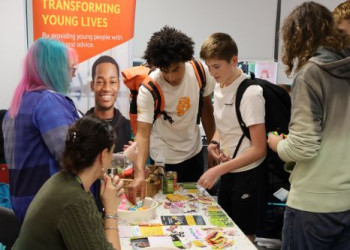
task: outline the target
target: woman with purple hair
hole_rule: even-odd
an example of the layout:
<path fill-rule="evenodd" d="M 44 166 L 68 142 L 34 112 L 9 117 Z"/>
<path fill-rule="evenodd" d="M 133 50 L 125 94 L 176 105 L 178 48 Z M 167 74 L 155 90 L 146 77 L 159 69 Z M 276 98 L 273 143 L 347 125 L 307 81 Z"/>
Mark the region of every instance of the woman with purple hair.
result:
<path fill-rule="evenodd" d="M 77 59 L 76 52 L 58 40 L 40 38 L 30 48 L 25 58 L 22 78 L 15 91 L 10 108 L 5 117 L 2 125 L 4 134 L 5 156 L 9 169 L 11 203 L 18 220 L 22 223 L 28 207 L 38 190 L 49 177 L 58 171 L 65 140 L 68 128 L 79 116 L 73 101 L 66 96 L 70 80 L 74 76 Z"/>

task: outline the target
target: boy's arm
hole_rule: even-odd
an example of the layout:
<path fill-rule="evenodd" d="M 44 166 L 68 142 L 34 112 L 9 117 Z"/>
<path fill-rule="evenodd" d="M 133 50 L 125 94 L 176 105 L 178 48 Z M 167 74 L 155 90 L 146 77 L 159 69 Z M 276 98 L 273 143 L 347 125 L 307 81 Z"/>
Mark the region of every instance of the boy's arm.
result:
<path fill-rule="evenodd" d="M 154 112 L 154 100 L 151 93 L 142 85 L 139 89 L 137 100 L 138 113 L 137 116 L 137 131 L 135 137 L 135 141 L 138 145 L 138 155 L 136 160 L 134 164 L 134 179 L 129 185 L 127 189 L 127 196 L 128 200 L 134 204 L 136 204 L 136 196 L 138 191 L 140 191 L 141 200 L 145 197 L 145 167 L 147 160 L 149 152 L 151 129 L 152 131 Z"/>
<path fill-rule="evenodd" d="M 220 176 L 234 170 L 244 167 L 266 156 L 267 149 L 266 140 L 266 133 L 265 124 L 256 124 L 249 127 L 251 138 L 251 146 L 247 149 L 241 154 L 235 158 L 228 161 L 210 169 L 203 174 L 198 182 L 202 187 L 207 188 L 211 188 L 215 183 Z"/>
<path fill-rule="evenodd" d="M 208 141 L 207 152 L 208 150 L 208 160 L 207 158 L 208 164 L 208 169 L 219 164 L 220 163 L 219 158 L 220 156 L 219 151 L 220 147 L 219 145 L 220 141 L 219 132 L 216 130 L 213 136 L 211 141 Z M 213 141 L 213 143 L 210 142 Z"/>
<path fill-rule="evenodd" d="M 144 199 L 145 195 L 145 167 L 149 153 L 150 137 L 153 124 L 144 122 L 137 121 L 137 132 L 135 138 L 136 143 L 137 141 L 138 147 L 138 155 L 136 160 L 134 164 L 134 180 L 128 185 L 128 189 L 127 196 L 128 200 L 134 204 L 136 204 L 136 195 L 139 190 L 141 199 Z"/>
<path fill-rule="evenodd" d="M 265 124 L 256 124 L 249 127 L 249 131 L 251 136 L 251 146 L 238 156 L 236 158 L 222 164 L 222 171 L 225 173 L 244 167 L 266 156 L 267 150 L 266 133 Z"/>
<path fill-rule="evenodd" d="M 208 96 L 204 96 L 203 99 L 203 103 L 201 112 L 202 116 L 201 119 L 206 136 L 208 143 L 211 141 L 215 132 L 215 123 L 213 113 L 213 106 L 211 101 L 211 97 L 210 95 Z"/>
<path fill-rule="evenodd" d="M 206 136 L 208 144 L 209 144 L 213 137 L 215 132 L 215 123 L 213 113 L 213 106 L 211 100 L 211 95 L 207 96 L 203 96 L 203 103 L 201 113 L 201 119 L 202 123 Z M 216 161 L 213 156 L 212 154 L 208 154 L 207 158 L 208 168 L 210 168 L 216 165 Z"/>
<path fill-rule="evenodd" d="M 210 73 L 206 64 L 202 64 L 205 72 L 206 80 L 206 84 L 204 90 L 202 99 L 203 103 L 201 110 L 201 120 L 206 136 L 208 143 L 211 141 L 216 130 L 214 116 L 213 105 L 211 99 L 216 83 L 215 79 L 212 77 Z"/>

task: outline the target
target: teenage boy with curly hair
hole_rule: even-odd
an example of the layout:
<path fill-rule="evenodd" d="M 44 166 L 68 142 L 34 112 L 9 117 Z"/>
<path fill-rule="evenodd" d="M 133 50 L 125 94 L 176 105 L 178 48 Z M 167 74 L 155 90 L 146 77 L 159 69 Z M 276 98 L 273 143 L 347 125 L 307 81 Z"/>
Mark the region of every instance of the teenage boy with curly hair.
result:
<path fill-rule="evenodd" d="M 339 29 L 344 31 L 345 33 L 350 34 L 350 0 L 348 0 L 340 4 L 334 9 L 332 13 L 335 21 L 335 23 Z"/>
<path fill-rule="evenodd" d="M 159 32 L 155 32 L 148 42 L 144 57 L 148 65 L 157 69 L 149 75 L 153 80 L 158 83 L 164 95 L 165 105 L 164 109 L 173 122 L 172 124 L 161 115 L 153 124 L 154 114 L 154 100 L 151 94 L 144 86 L 140 87 L 137 100 L 138 110 L 136 141 L 138 142 L 139 152 L 138 158 L 134 165 L 134 180 L 128 187 L 128 199 L 135 203 L 136 191 L 141 191 L 141 197 L 144 197 L 145 185 L 144 186 L 145 175 L 144 170 L 149 152 L 151 159 L 156 160 L 161 155 L 165 161 L 165 171 L 177 171 L 179 182 L 196 182 L 204 171 L 204 164 L 202 144 L 199 127 L 197 123 L 197 115 L 199 108 L 199 102 L 200 88 L 193 68 L 189 61 L 193 59 L 194 49 L 194 43 L 190 37 L 175 28 L 165 26 Z M 210 75 L 204 64 L 206 83 L 202 97 L 201 119 L 207 138 L 210 142 L 215 130 L 211 97 L 216 82 Z"/>
<path fill-rule="evenodd" d="M 268 140 L 270 148 L 278 152 L 279 157 L 286 162 L 294 162 L 295 165 L 290 177 L 291 186 L 287 201 L 287 205 L 284 216 L 284 224 L 282 238 L 282 249 L 350 249 L 350 173 L 349 169 L 350 157 L 349 151 L 350 145 L 350 135 L 349 131 L 350 117 L 350 37 L 336 28 L 331 12 L 323 6 L 314 2 L 306 2 L 294 9 L 286 19 L 282 28 L 283 44 L 283 53 L 282 60 L 286 67 L 287 76 L 296 73 L 293 84 L 291 121 L 289 127 L 289 134 L 286 139 L 270 134 Z"/>

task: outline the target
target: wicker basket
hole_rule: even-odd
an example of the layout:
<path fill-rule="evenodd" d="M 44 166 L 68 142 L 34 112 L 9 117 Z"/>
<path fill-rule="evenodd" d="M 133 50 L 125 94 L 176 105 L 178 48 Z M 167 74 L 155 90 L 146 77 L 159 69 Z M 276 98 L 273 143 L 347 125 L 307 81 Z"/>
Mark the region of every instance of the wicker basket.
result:
<path fill-rule="evenodd" d="M 146 183 L 146 196 L 149 197 L 153 197 L 162 187 L 162 182 L 164 174 L 164 170 L 162 167 L 151 165 L 147 166 L 148 170 L 146 171 L 148 174 L 148 179 L 147 177 L 145 181 Z M 127 186 L 134 180 L 132 179 L 123 179 L 124 183 L 124 188 L 126 193 L 128 192 L 127 190 Z"/>
<path fill-rule="evenodd" d="M 159 190 L 160 190 L 162 186 L 162 182 L 160 181 L 161 182 L 157 184 L 151 183 L 150 178 L 148 178 L 145 180 L 146 184 L 146 196 L 148 197 L 152 197 L 156 194 L 157 194 Z M 122 179 L 124 182 L 124 187 L 126 195 L 128 191 L 127 189 L 127 186 L 134 180 L 132 179 Z M 137 195 L 139 196 L 139 192 Z"/>

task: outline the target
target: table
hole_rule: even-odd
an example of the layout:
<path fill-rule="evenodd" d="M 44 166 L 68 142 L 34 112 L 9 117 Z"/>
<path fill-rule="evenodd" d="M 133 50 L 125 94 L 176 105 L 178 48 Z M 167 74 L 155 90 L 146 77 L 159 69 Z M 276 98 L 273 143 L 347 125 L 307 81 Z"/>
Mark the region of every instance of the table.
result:
<path fill-rule="evenodd" d="M 150 246 L 154 249 L 222 249 L 214 247 L 227 246 L 223 249 L 241 249 L 248 250 L 256 248 L 227 215 L 224 211 L 210 195 L 202 188 L 195 185 L 195 183 L 183 183 L 184 188 L 175 191 L 174 195 L 167 196 L 160 191 L 152 198 L 160 203 L 156 211 L 156 217 L 144 223 L 140 223 L 137 225 L 131 225 L 120 219 L 119 222 L 119 230 L 122 249 L 143 249 L 142 246 Z M 169 198 L 175 200 L 170 203 Z"/>

